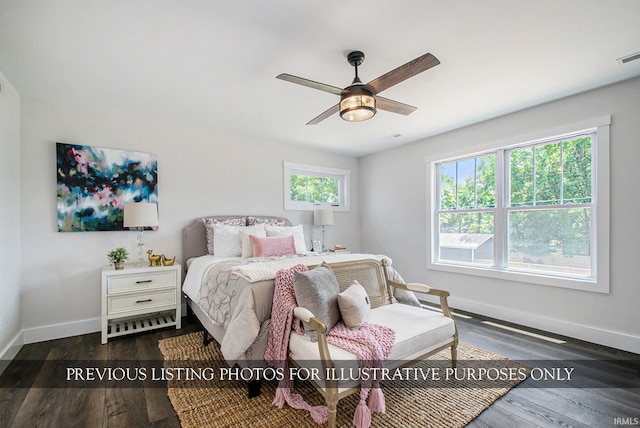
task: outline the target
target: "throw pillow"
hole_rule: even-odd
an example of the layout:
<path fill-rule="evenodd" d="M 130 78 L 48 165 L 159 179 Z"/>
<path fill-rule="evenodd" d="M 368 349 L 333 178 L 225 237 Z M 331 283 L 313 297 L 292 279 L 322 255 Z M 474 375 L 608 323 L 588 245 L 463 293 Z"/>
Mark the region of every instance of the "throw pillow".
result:
<path fill-rule="evenodd" d="M 340 321 L 340 313 L 338 305 L 339 284 L 333 271 L 329 265 L 323 262 L 320 266 L 305 272 L 294 272 L 294 290 L 298 306 L 303 307 L 312 312 L 315 317 L 321 320 L 326 324 L 328 331 Z M 305 323 L 305 331 L 310 332 L 315 330 Z"/>
<path fill-rule="evenodd" d="M 263 224 L 257 224 L 252 227 L 248 227 L 239 231 L 241 243 L 242 251 L 242 258 L 254 257 L 253 246 L 250 239 L 251 235 L 258 237 L 266 238 L 266 234 Z"/>
<path fill-rule="evenodd" d="M 260 230 L 263 230 L 264 225 L 246 226 L 232 226 L 220 224 L 213 224 L 213 254 L 217 257 L 240 257 L 242 254 L 242 244 L 240 236 L 240 231 L 242 230 L 251 233 L 260 233 Z"/>
<path fill-rule="evenodd" d="M 252 247 L 254 257 L 266 257 L 288 255 L 296 254 L 293 236 L 271 237 L 260 237 L 252 235 L 249 235 Z"/>
<path fill-rule="evenodd" d="M 228 218 L 202 217 L 201 219 L 205 227 L 208 253 L 212 255 L 214 254 L 213 247 L 214 243 L 213 242 L 213 224 L 224 224 L 232 226 L 245 226 L 246 222 L 245 217 L 232 218 Z"/>
<path fill-rule="evenodd" d="M 307 252 L 307 250 L 304 233 L 303 225 L 301 224 L 297 226 L 286 226 L 282 227 L 265 225 L 265 228 L 267 236 L 285 236 L 294 235 L 295 245 L 297 253 L 303 253 Z"/>
<path fill-rule="evenodd" d="M 252 216 L 247 216 L 247 224 L 248 226 L 256 224 L 263 224 L 271 226 L 286 226 L 286 219 L 277 217 L 278 218 L 272 218 Z"/>
<path fill-rule="evenodd" d="M 338 295 L 338 303 L 341 316 L 345 325 L 352 330 L 358 330 L 366 318 L 370 310 L 370 301 L 365 289 L 361 284 L 354 280 L 350 286 L 344 291 Z"/>

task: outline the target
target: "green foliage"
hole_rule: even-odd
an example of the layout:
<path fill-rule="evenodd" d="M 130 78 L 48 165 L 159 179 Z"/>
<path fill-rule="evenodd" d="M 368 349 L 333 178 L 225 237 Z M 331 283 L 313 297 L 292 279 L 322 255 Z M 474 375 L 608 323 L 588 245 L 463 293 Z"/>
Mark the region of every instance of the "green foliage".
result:
<path fill-rule="evenodd" d="M 119 247 L 115 249 L 114 249 L 107 253 L 108 261 L 109 259 L 110 264 L 114 264 L 118 262 L 127 260 L 129 255 L 127 250 L 123 247 Z"/>
<path fill-rule="evenodd" d="M 440 199 L 443 210 L 469 209 L 486 209 L 495 207 L 495 155 L 485 156 L 442 165 L 440 169 L 441 191 Z M 463 213 L 452 213 L 441 213 L 440 218 L 441 231 L 452 233 L 493 233 L 493 214 L 489 212 Z"/>
<path fill-rule="evenodd" d="M 582 204 L 591 202 L 591 137 L 583 136 L 575 139 L 510 151 L 511 186 L 509 194 L 512 207 L 523 207 L 523 211 L 512 211 L 509 216 L 509 236 L 510 252 L 520 252 L 535 256 L 548 254 L 568 256 L 581 255 L 589 255 L 590 241 L 590 209 L 555 209 L 528 211 L 524 207 L 532 207 Z"/>
<path fill-rule="evenodd" d="M 565 206 L 591 203 L 591 152 L 591 135 L 584 135 L 571 139 L 506 151 L 509 173 L 509 188 L 505 189 L 507 198 L 507 207 L 519 208 L 508 212 L 509 253 L 523 253 L 525 258 L 553 255 L 569 257 L 576 256 L 589 256 L 590 246 L 591 211 L 589 207 L 570 208 Z M 441 233 L 493 233 L 493 208 L 495 204 L 495 155 L 488 155 L 440 165 L 440 211 L 439 221 Z M 456 210 L 478 210 L 475 212 L 455 213 Z M 549 207 L 544 209 L 529 209 L 532 207 Z"/>
<path fill-rule="evenodd" d="M 340 204 L 339 180 L 334 178 L 330 178 L 318 176 L 312 176 L 292 174 L 290 178 L 291 187 L 290 190 L 292 201 L 316 202 L 332 204 Z"/>

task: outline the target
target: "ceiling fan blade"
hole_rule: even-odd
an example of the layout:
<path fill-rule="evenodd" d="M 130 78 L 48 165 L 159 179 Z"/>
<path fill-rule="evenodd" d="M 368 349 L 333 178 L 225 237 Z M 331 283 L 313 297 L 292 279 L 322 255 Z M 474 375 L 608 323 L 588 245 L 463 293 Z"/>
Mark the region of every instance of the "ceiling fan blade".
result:
<path fill-rule="evenodd" d="M 336 104 L 307 123 L 306 125 L 315 125 L 339 111 L 339 104 Z"/>
<path fill-rule="evenodd" d="M 366 88 L 375 94 L 377 94 L 387 89 L 437 65 L 441 63 L 436 57 L 429 53 L 427 53 L 373 80 L 365 85 Z"/>
<path fill-rule="evenodd" d="M 376 106 L 378 109 L 404 115 L 408 115 L 417 109 L 416 107 L 386 98 L 378 96 L 376 96 Z"/>
<path fill-rule="evenodd" d="M 282 80 L 319 90 L 335 94 L 340 96 L 342 89 L 331 85 L 325 84 L 318 82 L 284 73 L 277 76 L 275 78 Z"/>

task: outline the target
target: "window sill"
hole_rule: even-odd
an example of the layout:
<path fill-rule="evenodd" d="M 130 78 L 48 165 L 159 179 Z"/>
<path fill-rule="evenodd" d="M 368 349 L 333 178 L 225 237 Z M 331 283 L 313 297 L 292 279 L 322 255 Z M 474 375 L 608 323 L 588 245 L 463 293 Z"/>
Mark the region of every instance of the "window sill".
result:
<path fill-rule="evenodd" d="M 553 276 L 545 275 L 534 272 L 520 271 L 470 265 L 438 262 L 427 262 L 427 269 L 467 275 L 486 277 L 509 281 L 556 287 L 608 294 L 610 293 L 609 285 L 609 281 L 599 281 L 595 278 L 587 278 L 567 276 Z"/>

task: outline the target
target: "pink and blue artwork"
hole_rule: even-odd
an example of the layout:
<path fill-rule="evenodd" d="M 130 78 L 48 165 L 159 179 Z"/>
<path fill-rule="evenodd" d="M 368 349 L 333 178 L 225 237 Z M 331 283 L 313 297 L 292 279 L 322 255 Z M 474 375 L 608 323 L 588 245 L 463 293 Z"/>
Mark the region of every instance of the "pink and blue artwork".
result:
<path fill-rule="evenodd" d="M 56 143 L 57 159 L 57 211 L 59 232 L 92 231 L 105 231 L 128 230 L 123 227 L 123 207 L 126 202 L 158 202 L 157 173 L 157 154 L 136 152 L 80 145 Z"/>

